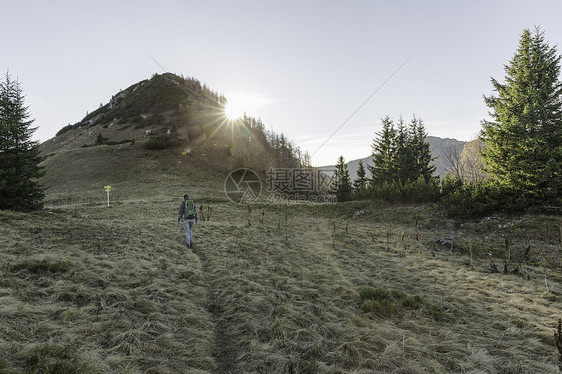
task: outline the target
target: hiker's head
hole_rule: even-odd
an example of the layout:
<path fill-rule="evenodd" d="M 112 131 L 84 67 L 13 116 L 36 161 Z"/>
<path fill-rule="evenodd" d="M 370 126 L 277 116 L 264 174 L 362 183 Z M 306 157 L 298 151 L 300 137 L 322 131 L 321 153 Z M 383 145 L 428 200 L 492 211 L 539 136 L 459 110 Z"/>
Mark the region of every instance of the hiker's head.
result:
<path fill-rule="evenodd" d="M 184 200 L 188 199 L 189 197 L 189 195 L 187 194 L 184 195 Z"/>

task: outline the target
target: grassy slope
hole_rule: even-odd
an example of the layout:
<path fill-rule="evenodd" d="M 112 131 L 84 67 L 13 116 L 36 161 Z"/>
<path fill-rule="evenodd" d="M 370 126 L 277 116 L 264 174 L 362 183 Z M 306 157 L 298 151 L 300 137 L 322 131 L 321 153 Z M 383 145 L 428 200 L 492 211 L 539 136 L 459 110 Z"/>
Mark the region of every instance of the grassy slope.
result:
<path fill-rule="evenodd" d="M 220 155 L 204 154 L 198 150 L 188 153 L 182 147 L 176 147 L 165 152 L 145 150 L 139 141 L 133 145 L 127 144 L 111 146 L 103 145 L 89 148 L 65 149 L 52 153 L 43 163 L 46 173 L 43 182 L 47 189 L 47 204 L 63 204 L 97 202 L 106 201 L 106 195 L 103 187 L 108 184 L 112 186 L 111 196 L 115 201 L 137 199 L 147 196 L 182 196 L 185 192 L 196 191 L 201 195 L 225 198 L 222 192 L 222 184 L 227 173 L 228 163 L 220 160 Z"/>

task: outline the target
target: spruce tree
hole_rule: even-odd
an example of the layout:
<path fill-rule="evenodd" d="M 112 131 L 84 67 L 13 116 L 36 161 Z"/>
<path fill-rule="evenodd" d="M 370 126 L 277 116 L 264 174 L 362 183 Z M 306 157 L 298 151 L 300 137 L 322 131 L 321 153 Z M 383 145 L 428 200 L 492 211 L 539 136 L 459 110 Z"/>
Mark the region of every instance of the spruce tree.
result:
<path fill-rule="evenodd" d="M 410 128 L 409 149 L 412 156 L 412 173 L 409 177 L 412 181 L 422 176 L 427 183 L 433 177 L 436 167 L 433 162 L 436 158 L 432 156 L 430 145 L 425 141 L 427 134 L 422 119 L 414 117 L 411 122 Z"/>
<path fill-rule="evenodd" d="M 395 141 L 395 155 L 394 160 L 395 180 L 399 180 L 403 183 L 412 178 L 414 171 L 414 158 L 413 151 L 410 147 L 410 134 L 406 125 L 402 117 L 400 117 L 398 121 L 396 133 L 397 133 Z"/>
<path fill-rule="evenodd" d="M 376 133 L 376 137 L 372 145 L 372 150 L 373 166 L 370 167 L 372 184 L 376 185 L 381 185 L 385 182 L 390 183 L 395 177 L 394 160 L 396 149 L 396 132 L 392 120 L 388 115 L 382 119 L 382 130 Z"/>
<path fill-rule="evenodd" d="M 353 188 L 356 193 L 360 193 L 366 189 L 367 187 L 368 179 L 366 176 L 366 170 L 364 164 L 362 160 L 359 160 L 358 165 L 357 177 L 358 178 L 353 181 Z"/>
<path fill-rule="evenodd" d="M 0 83 L 0 209 L 27 211 L 42 208 L 44 193 L 38 181 L 42 173 L 39 164 L 41 160 L 38 148 L 38 143 L 30 139 L 36 129 L 31 127 L 33 120 L 29 120 L 28 108 L 25 104 L 21 86 L 18 81 L 13 81 L 7 72 L 4 81 Z"/>
<path fill-rule="evenodd" d="M 347 201 L 351 199 L 352 187 L 348 169 L 347 165 L 344 160 L 343 156 L 340 156 L 337 163 L 335 167 L 333 183 L 333 191 L 336 195 L 338 201 Z"/>
<path fill-rule="evenodd" d="M 544 38 L 544 33 L 537 27 L 533 33 L 528 29 L 524 30 L 519 41 L 519 46 L 509 64 L 505 66 L 505 83 L 500 83 L 492 78 L 491 81 L 497 96 L 484 97 L 486 105 L 490 108 L 491 121 L 482 121 L 481 139 L 486 143 L 482 150 L 485 170 L 498 184 L 520 193 L 525 196 L 543 199 L 560 198 L 562 187 L 562 86 L 559 80 L 560 68 L 560 58 L 555 47 L 549 47 Z"/>
<path fill-rule="evenodd" d="M 374 166 L 370 168 L 372 175 L 372 181 L 373 185 L 380 185 L 399 181 L 403 183 L 410 181 L 415 181 L 422 175 L 427 183 L 432 176 L 435 170 L 434 159 L 428 144 L 425 140 L 427 136 L 423 122 L 421 119 L 414 117 L 408 126 L 400 117 L 396 130 L 391 119 L 387 116 L 382 121 L 383 131 L 376 133 L 377 137 L 374 141 L 372 146 Z"/>

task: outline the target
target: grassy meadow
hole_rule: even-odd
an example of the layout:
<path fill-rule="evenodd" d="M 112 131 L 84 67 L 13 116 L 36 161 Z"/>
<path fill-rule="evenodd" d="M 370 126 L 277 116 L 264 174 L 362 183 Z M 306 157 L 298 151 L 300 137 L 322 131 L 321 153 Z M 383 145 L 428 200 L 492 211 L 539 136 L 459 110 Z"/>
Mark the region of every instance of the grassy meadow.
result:
<path fill-rule="evenodd" d="M 0 212 L 0 265 L 0 372 L 13 373 L 557 373 L 557 354 L 552 335 L 561 312 L 560 217 L 554 216 L 491 217 L 478 221 L 461 223 L 441 217 L 438 206 L 390 206 L 367 201 L 330 205 L 234 205 L 218 195 L 206 196 L 195 189 L 194 194 L 205 218 L 195 228 L 195 248 L 186 248 L 183 227 L 175 223 L 180 197 L 175 195 L 133 196 L 134 185 L 127 185 L 126 192 L 107 209 L 103 188 L 96 200 L 81 189 L 64 201 L 54 190 L 49 204 L 42 213 Z M 507 236 L 511 270 L 521 259 L 520 274 L 503 275 Z M 501 272 L 492 273 L 491 258 Z M 442 244 L 436 240 L 449 237 L 453 239 Z M 530 242 L 529 254 L 521 260 Z M 92 201 L 80 202 L 88 195 Z"/>

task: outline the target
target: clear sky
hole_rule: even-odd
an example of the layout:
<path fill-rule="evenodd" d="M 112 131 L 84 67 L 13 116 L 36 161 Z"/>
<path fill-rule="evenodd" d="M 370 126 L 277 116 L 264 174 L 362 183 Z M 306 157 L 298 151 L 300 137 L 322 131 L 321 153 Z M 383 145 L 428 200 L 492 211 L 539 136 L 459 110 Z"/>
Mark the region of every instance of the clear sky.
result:
<path fill-rule="evenodd" d="M 550 45 L 558 45 L 562 40 L 562 0 L 507 1 L 407 0 L 381 1 L 260 0 L 252 1 L 142 1 L 99 0 L 93 1 L 19 0 L 2 2 L 0 29 L 0 69 L 19 79 L 38 130 L 35 137 L 41 141 L 49 140 L 63 126 L 77 122 L 120 90 L 165 70 L 195 78 L 228 98 L 244 97 L 250 115 L 261 118 L 267 128 L 284 133 L 303 149 L 311 152 L 314 166 L 334 164 L 341 154 L 347 161 L 368 156 L 375 133 L 381 129 L 381 118 L 387 115 L 409 121 L 414 114 L 423 119 L 429 135 L 469 140 L 478 135 L 481 120 L 488 117 L 482 96 L 492 94 L 491 76 L 503 82 L 503 68 L 513 56 L 522 30 L 540 25 Z M 371 99 L 323 147 L 317 148 L 372 95 Z"/>

